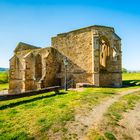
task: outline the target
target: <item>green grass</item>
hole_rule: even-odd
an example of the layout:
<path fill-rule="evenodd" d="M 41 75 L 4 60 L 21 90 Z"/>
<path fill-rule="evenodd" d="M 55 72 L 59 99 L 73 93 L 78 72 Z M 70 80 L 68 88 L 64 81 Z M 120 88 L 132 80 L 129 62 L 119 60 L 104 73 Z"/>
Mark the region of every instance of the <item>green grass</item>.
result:
<path fill-rule="evenodd" d="M 0 114 L 0 128 L 1 132 L 0 139 L 19 139 L 20 136 L 22 136 L 21 133 L 24 134 L 23 139 L 36 137 L 37 138 L 46 138 L 49 130 L 54 130 L 62 131 L 62 133 L 66 133 L 66 131 L 65 124 L 69 121 L 75 120 L 74 119 L 74 112 L 76 108 L 82 109 L 85 110 L 90 110 L 92 106 L 96 105 L 97 104 L 106 98 L 112 96 L 113 94 L 111 89 L 109 93 L 105 88 L 101 89 L 97 88 L 93 89 L 89 88 L 82 92 L 79 92 L 69 91 L 66 93 L 63 91 L 61 91 L 61 94 L 56 94 L 53 92 L 47 93 L 42 95 L 38 95 L 30 97 L 26 97 L 18 99 L 16 99 L 8 101 L 1 101 L 0 104 L 1 113 Z"/>
<path fill-rule="evenodd" d="M 111 133 L 113 132 L 106 131 L 104 134 L 105 137 L 109 140 L 117 140 L 113 134 Z"/>
<path fill-rule="evenodd" d="M 124 73 L 122 76 L 123 80 L 123 84 L 129 86 L 140 86 L 140 73 Z"/>
<path fill-rule="evenodd" d="M 122 76 L 123 80 L 140 80 L 140 73 L 123 73 Z"/>
<path fill-rule="evenodd" d="M 117 140 L 114 135 L 110 132 L 108 132 L 108 131 L 103 134 L 102 133 L 97 131 L 98 130 L 90 130 L 92 131 L 88 132 L 88 139 L 91 140 Z"/>
<path fill-rule="evenodd" d="M 0 72 L 0 91 L 3 90 L 8 89 L 8 73 L 6 72 Z"/>
<path fill-rule="evenodd" d="M 5 84 L 0 84 L 0 91 L 3 90 L 7 90 L 9 85 L 8 83 L 3 83 Z"/>
<path fill-rule="evenodd" d="M 4 83 L 8 83 L 8 72 L 0 72 L 0 84 Z"/>
<path fill-rule="evenodd" d="M 95 130 L 92 130 L 88 132 L 88 136 L 87 134 L 89 140 L 106 140 L 104 135 L 103 135 L 99 132 Z"/>
<path fill-rule="evenodd" d="M 37 95 L 33 96 L 10 100 L 8 101 L 0 101 L 0 139 L 3 140 L 14 140 L 18 139 L 16 140 L 22 139 L 20 140 L 29 139 L 48 139 L 51 131 L 52 135 L 54 133 L 60 133 L 63 140 L 64 139 L 68 137 L 66 135 L 68 130 L 66 127 L 66 123 L 69 121 L 74 121 L 75 117 L 75 110 L 79 109 L 82 112 L 89 111 L 96 105 L 117 93 L 121 91 L 126 90 L 133 88 L 137 88 L 140 86 L 135 86 L 133 85 L 132 87 L 114 88 L 87 88 L 82 92 L 70 91 L 66 92 L 62 91 L 58 94 L 56 94 L 53 92 L 46 93 L 41 95 Z M 106 137 L 113 137 L 113 134 L 107 133 L 106 132 Z M 97 134 L 98 140 L 104 138 L 105 136 L 100 137 L 98 133 Z M 118 121 L 120 119 L 118 115 L 117 117 Z M 74 137 L 77 137 L 74 135 L 73 133 Z"/>

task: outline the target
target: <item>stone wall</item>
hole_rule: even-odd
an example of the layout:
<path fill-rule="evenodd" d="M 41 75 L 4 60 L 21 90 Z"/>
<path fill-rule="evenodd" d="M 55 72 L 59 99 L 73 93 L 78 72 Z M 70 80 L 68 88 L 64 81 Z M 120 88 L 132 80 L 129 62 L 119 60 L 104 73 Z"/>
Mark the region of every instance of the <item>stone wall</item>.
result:
<path fill-rule="evenodd" d="M 117 86 L 117 87 L 122 85 L 121 70 L 121 40 L 115 33 L 114 29 L 110 28 L 98 28 L 98 27 L 93 29 L 93 63 L 94 67 L 93 72 L 94 85 L 99 86 Z"/>
<path fill-rule="evenodd" d="M 52 51 L 55 49 L 51 48 L 45 48 L 43 49 L 24 50 L 23 51 L 17 52 L 15 54 L 10 60 L 10 68 L 9 87 L 9 93 L 18 93 L 28 91 L 35 90 L 48 87 L 49 86 L 51 86 L 58 85 L 56 77 L 57 73 L 58 66 L 57 65 L 55 55 L 56 52 Z"/>
<path fill-rule="evenodd" d="M 101 26 L 92 26 L 84 28 L 65 33 L 59 34 L 55 37 L 52 37 L 52 47 L 42 48 L 37 47 L 24 43 L 19 43 L 16 48 L 14 52 L 14 56 L 10 60 L 10 72 L 9 89 L 9 93 L 16 93 L 39 89 L 49 87 L 49 86 L 64 85 L 65 72 L 64 59 L 66 56 L 68 61 L 67 72 L 67 77 L 68 81 L 72 80 L 75 88 L 76 83 L 88 83 L 97 86 L 114 86 L 118 87 L 122 85 L 121 68 L 121 40 L 116 34 L 113 28 Z"/>
<path fill-rule="evenodd" d="M 55 53 L 56 53 L 54 49 L 50 47 L 51 48 L 42 49 L 40 53 L 42 56 L 43 69 L 42 74 L 42 78 L 41 80 L 43 89 L 45 87 L 58 85 L 57 82 L 56 77 L 58 69 L 57 60 L 56 62 Z"/>
<path fill-rule="evenodd" d="M 121 73 L 100 73 L 99 80 L 100 78 L 100 86 L 101 86 L 110 87 L 108 86 L 115 87 L 120 87 L 122 84 L 122 78 Z"/>
<path fill-rule="evenodd" d="M 82 29 L 72 31 L 67 33 L 59 34 L 55 37 L 52 38 L 52 46 L 62 54 L 62 55 L 67 56 L 69 62 L 68 69 L 68 80 L 72 79 L 77 83 L 81 82 L 90 83 L 96 86 L 111 86 L 120 85 L 121 87 L 121 40 L 115 33 L 114 28 L 98 26 L 92 26 L 94 27 L 90 27 Z M 57 75 L 62 78 L 61 79 L 63 84 L 64 84 L 64 69 L 63 65 L 63 60 L 60 60 L 61 66 L 61 72 Z M 106 52 L 104 50 L 104 57 L 102 61 L 101 58 L 101 51 L 103 51 L 102 46 L 102 40 L 106 41 L 105 42 L 105 45 L 107 45 Z M 106 77 L 111 76 L 110 80 Z M 113 80 L 113 79 L 117 79 L 118 80 Z M 114 50 L 115 47 L 115 52 Z"/>
<path fill-rule="evenodd" d="M 11 59 L 10 62 L 9 78 L 9 92 L 13 92 L 13 91 L 17 93 L 22 91 L 22 84 L 23 86 L 22 78 L 24 73 L 23 72 L 23 62 L 20 60 L 19 56 L 14 55 Z"/>
<path fill-rule="evenodd" d="M 62 34 L 58 34 L 57 36 L 52 38 L 52 46 L 63 56 L 65 56 L 69 59 L 68 60 L 69 63 L 67 67 L 68 75 L 68 79 L 70 80 L 72 79 L 76 82 L 74 83 L 85 82 L 92 83 L 92 41 L 91 43 L 92 38 L 91 34 L 91 30 L 87 29 L 88 30 L 78 30 L 74 32 L 66 33 Z M 62 79 L 63 82 L 64 80 L 64 67 L 63 60 L 61 59 L 59 63 L 60 63 L 61 67 L 61 71 L 59 75 Z M 62 58 L 64 57 L 60 57 Z"/>

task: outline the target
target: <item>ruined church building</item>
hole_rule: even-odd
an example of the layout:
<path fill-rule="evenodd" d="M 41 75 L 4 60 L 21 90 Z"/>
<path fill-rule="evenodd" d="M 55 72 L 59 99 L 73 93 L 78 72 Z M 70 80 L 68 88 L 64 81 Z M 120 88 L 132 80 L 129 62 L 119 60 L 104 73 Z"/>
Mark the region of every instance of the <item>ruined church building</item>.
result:
<path fill-rule="evenodd" d="M 114 28 L 110 27 L 93 25 L 93 26 L 87 27 L 60 34 L 59 33 L 56 37 L 52 37 L 51 42 L 51 47 L 41 48 L 35 46 L 20 42 L 17 46 L 14 51 L 14 56 L 10 60 L 10 69 L 9 76 L 10 74 L 9 85 L 9 93 L 18 93 L 27 91 L 31 90 L 35 90 L 52 86 L 60 85 L 60 86 L 64 85 L 65 71 L 64 62 L 64 58 L 67 57 L 68 62 L 67 69 L 67 73 L 68 81 L 73 80 L 73 87 L 75 87 L 77 83 L 88 83 L 95 86 L 107 86 L 120 87 L 122 84 L 121 61 L 121 40 L 119 36 L 115 32 Z"/>

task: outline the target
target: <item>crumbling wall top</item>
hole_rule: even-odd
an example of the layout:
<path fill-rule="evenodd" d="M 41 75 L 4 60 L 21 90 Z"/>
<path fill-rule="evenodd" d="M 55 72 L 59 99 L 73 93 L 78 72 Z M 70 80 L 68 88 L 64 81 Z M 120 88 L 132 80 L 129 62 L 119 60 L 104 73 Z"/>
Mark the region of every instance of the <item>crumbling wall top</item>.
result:
<path fill-rule="evenodd" d="M 40 49 L 40 47 L 38 47 L 28 44 L 21 42 L 20 41 L 14 51 L 15 53 L 27 50 Z"/>
<path fill-rule="evenodd" d="M 105 26 L 97 25 L 93 25 L 91 26 L 90 26 L 78 29 L 70 31 L 71 32 L 68 32 L 57 34 L 57 36 L 65 36 L 70 33 L 78 33 L 82 32 L 89 31 L 92 29 L 96 29 L 97 30 L 102 28 L 103 29 L 108 29 L 113 32 L 115 32 L 114 28 L 112 27 Z"/>

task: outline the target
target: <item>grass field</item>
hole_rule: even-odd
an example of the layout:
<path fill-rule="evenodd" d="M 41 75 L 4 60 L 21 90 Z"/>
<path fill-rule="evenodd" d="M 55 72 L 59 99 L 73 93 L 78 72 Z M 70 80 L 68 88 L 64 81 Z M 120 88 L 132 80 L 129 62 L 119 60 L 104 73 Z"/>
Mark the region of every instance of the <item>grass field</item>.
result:
<path fill-rule="evenodd" d="M 0 101 L 0 140 L 15 140 L 38 139 L 48 139 L 51 135 L 56 134 L 56 133 L 61 135 L 61 140 L 71 139 L 76 134 L 71 134 L 68 139 L 67 133 L 68 129 L 67 130 L 66 124 L 68 121 L 72 121 L 74 120 L 75 112 L 76 110 L 80 110 L 81 112 L 90 111 L 92 107 L 96 105 L 117 93 L 118 92 L 132 88 L 135 88 L 140 87 L 140 85 L 138 84 L 132 84 L 131 81 L 137 81 L 137 83 L 140 81 L 140 74 L 127 74 L 123 75 L 124 82 L 125 82 L 130 85 L 132 85 L 132 87 L 115 88 L 87 88 L 80 92 L 74 91 L 67 91 L 69 92 L 62 91 L 58 94 L 53 93 L 55 92 L 46 93 L 42 95 L 38 95 L 30 97 L 26 97 L 7 101 Z"/>
<path fill-rule="evenodd" d="M 6 72 L 0 72 L 0 84 L 5 83 L 9 82 L 8 81 L 8 73 Z"/>
<path fill-rule="evenodd" d="M 6 72 L 0 72 L 0 91 L 3 90 L 8 89 L 8 73 Z"/>
<path fill-rule="evenodd" d="M 140 73 L 125 73 L 122 75 L 123 83 L 124 84 L 131 86 L 137 86 L 138 85 L 139 87 L 140 83 Z"/>
<path fill-rule="evenodd" d="M 114 91 L 110 90 L 109 93 L 107 89 L 98 89 L 98 88 L 93 90 L 91 89 L 86 89 L 86 90 L 82 92 L 78 92 L 70 91 L 66 93 L 66 92 L 62 91 L 60 95 L 56 95 L 52 92 L 48 94 L 48 93 L 45 94 L 32 97 L 28 97 L 9 101 L 1 101 L 0 104 L 1 113 L 0 114 L 0 122 L 1 134 L 0 138 L 1 140 L 8 139 L 30 139 L 36 137 L 36 139 L 39 138 L 46 139 L 49 134 L 49 132 L 47 135 L 48 130 L 50 130 L 54 132 L 61 131 L 63 131 L 60 133 L 64 133 L 62 137 L 65 137 L 65 131 L 68 131 L 65 127 L 66 122 L 74 119 L 74 116 L 75 108 L 79 108 L 83 110 L 90 110 L 91 106 L 95 105 L 102 101 L 104 99 L 112 95 Z"/>
<path fill-rule="evenodd" d="M 7 90 L 9 85 L 8 83 L 2 83 L 4 84 L 0 84 L 0 91 L 3 90 Z"/>

